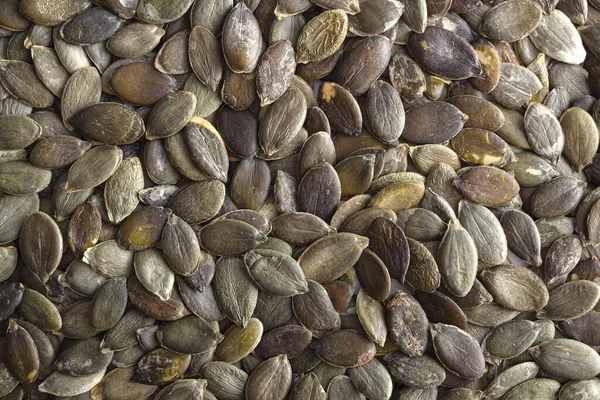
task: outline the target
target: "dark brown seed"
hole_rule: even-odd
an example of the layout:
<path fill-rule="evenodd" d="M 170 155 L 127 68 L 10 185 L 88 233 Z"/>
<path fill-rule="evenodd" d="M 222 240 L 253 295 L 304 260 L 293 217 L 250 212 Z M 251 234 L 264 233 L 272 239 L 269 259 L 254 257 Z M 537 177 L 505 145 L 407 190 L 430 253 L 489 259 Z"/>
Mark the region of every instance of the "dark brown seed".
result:
<path fill-rule="evenodd" d="M 177 320 L 191 313 L 185 306 L 175 289 L 168 301 L 164 301 L 154 294 L 147 290 L 142 284 L 137 277 L 133 276 L 128 279 L 127 286 L 129 298 L 134 306 L 148 316 L 165 321 Z"/>
<path fill-rule="evenodd" d="M 456 107 L 448 103 L 439 101 L 436 101 L 417 106 L 410 109 L 406 112 L 406 124 L 402 136 L 405 139 L 413 143 L 420 144 L 441 143 L 451 139 L 458 134 L 463 127 L 467 117 Z"/>
<path fill-rule="evenodd" d="M 341 185 L 337 174 L 334 168 L 330 164 L 324 163 L 310 169 L 300 181 L 298 189 L 298 207 L 299 211 L 312 213 L 326 221 L 330 220 L 341 197 Z"/>
<path fill-rule="evenodd" d="M 432 339 L 436 354 L 441 363 L 449 370 L 457 375 L 466 379 L 474 379 L 480 377 L 484 372 L 485 363 L 483 354 L 480 345 L 466 332 L 452 325 L 436 324 L 431 329 Z M 464 357 L 468 357 L 469 363 L 464 363 Z"/>
<path fill-rule="evenodd" d="M 25 221 L 21 230 L 20 245 L 21 256 L 27 266 L 43 283 L 47 282 L 50 277 L 59 265 L 63 249 L 63 244 L 62 235 L 58 226 L 52 218 L 43 212 L 38 212 L 33 214 Z"/>
<path fill-rule="evenodd" d="M 479 204 L 490 206 L 499 206 L 511 200 L 518 195 L 519 190 L 519 186 L 513 176 L 497 168 L 484 166 L 470 168 L 456 178 L 454 182 L 465 198 Z"/>
<path fill-rule="evenodd" d="M 314 281 L 308 280 L 308 287 L 309 289 L 307 293 L 297 295 L 292 298 L 292 303 L 294 315 L 303 326 L 310 330 L 315 337 L 321 337 L 326 334 L 333 331 L 339 330 L 341 323 L 340 316 L 336 310 L 331 300 L 323 286 Z"/>
<path fill-rule="evenodd" d="M 192 69 L 199 80 L 213 91 L 216 91 L 222 77 L 223 69 L 220 46 L 214 34 L 209 30 L 201 26 L 195 26 L 192 30 L 189 39 L 189 44 L 188 51 L 190 63 Z"/>
<path fill-rule="evenodd" d="M 40 362 L 38 350 L 30 334 L 14 320 L 11 319 L 6 333 L 5 346 L 8 359 L 8 364 L 11 371 L 18 380 L 23 383 L 32 383 L 37 377 L 40 366 Z"/>
<path fill-rule="evenodd" d="M 408 237 L 407 239 L 410 251 L 410 261 L 406 276 L 406 281 L 414 287 L 425 292 L 432 293 L 441 285 L 441 277 L 436 260 L 429 250 L 421 243 Z"/>
<path fill-rule="evenodd" d="M 428 318 L 423 309 L 416 299 L 407 293 L 401 292 L 391 299 L 386 305 L 387 313 L 388 338 L 404 353 L 411 357 L 419 357 L 423 355 L 428 341 Z"/>
<path fill-rule="evenodd" d="M 398 280 L 402 283 L 409 267 L 410 261 L 410 256 L 409 245 L 403 230 L 394 222 L 384 218 L 377 218 L 370 224 L 368 232 L 369 246 L 381 259 L 386 266 L 389 272 L 391 277 Z"/>
<path fill-rule="evenodd" d="M 152 105 L 159 101 L 162 97 L 176 90 L 178 86 L 177 83 L 172 76 L 160 73 L 151 62 L 134 62 L 119 67 L 113 74 L 110 80 L 112 87 L 118 96 L 127 101 L 137 105 Z"/>
<path fill-rule="evenodd" d="M 69 166 L 88 150 L 91 148 L 91 144 L 72 136 L 64 136 L 60 135 L 47 138 L 37 143 L 30 154 L 30 160 L 34 166 L 47 169 L 61 169 Z"/>
<path fill-rule="evenodd" d="M 250 110 L 236 111 L 228 107 L 224 107 L 219 111 L 217 123 L 217 128 L 223 139 L 227 147 L 234 153 L 242 157 L 253 157 L 258 150 L 258 121 L 255 115 Z"/>
<path fill-rule="evenodd" d="M 295 325 L 287 325 L 275 329 L 263 335 L 261 341 L 255 350 L 256 354 L 263 358 L 270 358 L 280 354 L 286 354 L 288 357 L 293 358 L 299 355 L 309 347 L 312 337 L 312 333 L 307 329 L 301 326 Z"/>
<path fill-rule="evenodd" d="M 261 57 L 257 67 L 256 80 L 257 92 L 260 100 L 261 106 L 271 104 L 281 97 L 287 90 L 291 83 L 294 72 L 296 66 L 296 62 L 293 45 L 289 40 L 281 40 L 267 48 Z"/>
<path fill-rule="evenodd" d="M 378 301 L 383 301 L 388 297 L 390 290 L 390 275 L 386 266 L 380 258 L 372 251 L 368 249 L 365 249 L 354 267 L 359 281 L 363 290 L 374 299 Z"/>
<path fill-rule="evenodd" d="M 541 279 L 532 271 L 524 267 L 509 265 L 502 265 L 489 270 L 483 271 L 480 276 L 482 281 L 488 290 L 492 295 L 495 301 L 504 307 L 518 311 L 536 311 L 542 309 L 548 302 L 549 297 L 547 288 Z"/>
<path fill-rule="evenodd" d="M 315 351 L 321 359 L 331 365 L 351 368 L 363 365 L 372 359 L 375 355 L 375 346 L 368 338 L 352 330 L 343 329 L 335 332 L 329 333 L 320 340 L 315 347 Z"/>
<path fill-rule="evenodd" d="M 467 41 L 458 35 L 445 29 L 429 26 L 423 34 L 410 34 L 408 41 L 408 50 L 413 57 L 419 64 L 423 68 L 434 75 L 453 80 L 469 78 L 480 74 L 481 67 L 474 49 Z"/>
<path fill-rule="evenodd" d="M 360 4 L 361 12 L 354 15 L 349 16 L 349 26 L 348 30 L 358 36 L 369 36 L 381 34 L 390 29 L 397 23 L 404 10 L 404 4 L 386 0 L 377 0 L 371 2 Z"/>
<path fill-rule="evenodd" d="M 391 56 L 391 41 L 383 36 L 372 36 L 357 41 L 346 47 L 339 61 L 335 70 L 335 82 L 347 89 L 352 95 L 357 96 L 364 94 L 386 69 Z"/>
<path fill-rule="evenodd" d="M 271 183 L 271 174 L 266 161 L 255 158 L 245 158 L 240 163 L 234 172 L 232 177 L 230 189 L 230 194 L 233 201 L 240 209 L 246 209 L 257 210 L 266 201 Z"/>
<path fill-rule="evenodd" d="M 262 38 L 260 30 L 260 26 L 255 16 L 246 6 L 244 2 L 240 2 L 230 11 L 224 23 L 222 36 L 223 52 L 226 61 L 230 69 L 236 73 L 250 73 L 256 68 L 260 55 L 262 43 Z"/>
<path fill-rule="evenodd" d="M 454 325 L 464 330 L 468 329 L 468 324 L 466 316 L 459 306 L 450 297 L 438 292 L 429 293 L 417 291 L 414 294 L 415 299 L 419 302 L 426 314 L 430 323 L 441 323 L 450 325 Z"/>
<path fill-rule="evenodd" d="M 88 248 L 94 246 L 97 242 L 101 233 L 102 225 L 101 217 L 99 211 L 90 203 L 85 203 L 76 209 L 70 220 L 68 234 L 69 246 L 71 250 L 77 257 L 81 257 Z"/>
<path fill-rule="evenodd" d="M 171 213 L 169 209 L 158 207 L 145 207 L 136 211 L 124 220 L 120 227 L 117 240 L 120 247 L 128 250 L 139 251 L 150 247 L 159 242 L 164 227 Z"/>
<path fill-rule="evenodd" d="M 323 82 L 319 88 L 318 97 L 319 105 L 329 119 L 333 132 L 353 136 L 361 134 L 362 116 L 358 103 L 349 91 L 342 86 L 332 82 Z"/>
<path fill-rule="evenodd" d="M 69 121 L 76 129 L 89 139 L 108 144 L 120 145 L 133 143 L 143 135 L 145 129 L 143 120 L 139 115 L 128 107 L 117 103 L 99 103 L 83 109 L 73 116 Z M 106 118 L 108 114 L 112 118 Z"/>
<path fill-rule="evenodd" d="M 446 372 L 443 366 L 435 359 L 427 355 L 416 357 L 411 357 L 397 351 L 383 357 L 383 360 L 387 367 L 393 380 L 412 387 L 425 389 L 430 388 L 434 388 L 440 385 L 446 378 Z"/>

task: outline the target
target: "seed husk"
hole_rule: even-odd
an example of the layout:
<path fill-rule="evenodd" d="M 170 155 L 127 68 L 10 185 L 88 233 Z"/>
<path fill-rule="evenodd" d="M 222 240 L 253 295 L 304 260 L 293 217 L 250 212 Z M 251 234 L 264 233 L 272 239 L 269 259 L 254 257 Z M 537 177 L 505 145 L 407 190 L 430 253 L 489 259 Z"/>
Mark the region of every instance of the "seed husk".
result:
<path fill-rule="evenodd" d="M 18 310 L 21 314 L 24 320 L 31 323 L 37 327 L 45 331 L 56 331 L 60 329 L 62 325 L 62 319 L 58 309 L 51 301 L 42 294 L 32 289 L 26 288 L 21 301 L 19 305 Z"/>
<path fill-rule="evenodd" d="M 38 350 L 30 334 L 15 321 L 11 319 L 7 330 L 4 345 L 6 349 L 8 361 L 8 365 L 11 371 L 18 380 L 23 383 L 31 383 L 37 378 L 40 366 Z"/>
<path fill-rule="evenodd" d="M 116 325 L 124 314 L 127 303 L 127 293 L 126 278 L 122 277 L 117 277 L 106 280 L 95 292 L 91 316 L 92 323 L 95 328 L 101 330 L 106 330 L 110 329 Z"/>
<path fill-rule="evenodd" d="M 84 107 L 79 110 L 69 119 L 69 123 L 86 137 L 91 140 L 114 145 L 121 145 L 133 143 L 143 135 L 145 129 L 144 122 L 140 116 L 130 108 L 118 103 L 107 102 L 103 102 Z M 109 114 L 112 118 L 106 118 Z"/>
<path fill-rule="evenodd" d="M 26 62 L 14 60 L 3 60 L 0 64 L 0 82 L 5 90 L 17 99 L 23 102 L 25 105 L 38 108 L 50 107 L 54 102 L 54 95 L 46 88 L 37 75 L 33 67 Z"/>
<path fill-rule="evenodd" d="M 459 376 L 468 379 L 477 378 L 483 374 L 485 363 L 483 354 L 480 346 L 468 333 L 452 325 L 439 324 L 435 324 L 431 329 L 432 339 L 436 354 L 442 364 L 449 370 Z M 457 357 L 456 354 L 469 354 L 470 363 L 468 365 L 464 363 L 462 357 Z"/>
<path fill-rule="evenodd" d="M 230 363 L 234 363 L 239 361 L 250 354 L 259 344 L 263 334 L 263 325 L 257 318 L 250 318 L 245 327 L 237 326 L 233 326 L 226 331 L 223 339 L 216 349 L 215 355 L 219 360 Z"/>
<path fill-rule="evenodd" d="M 242 327 L 246 326 L 256 306 L 258 294 L 258 290 L 254 285 L 247 274 L 243 260 L 232 257 L 222 257 L 217 263 L 213 286 L 216 288 L 215 295 L 218 304 L 221 309 L 233 322 Z"/>
<path fill-rule="evenodd" d="M 211 392 L 220 398 L 229 399 L 239 399 L 244 397 L 244 391 L 248 378 L 248 374 L 244 371 L 230 364 L 219 361 L 210 361 L 202 366 L 201 372 L 203 377 L 208 382 Z"/>
<path fill-rule="evenodd" d="M 487 206 L 499 206 L 511 200 L 518 194 L 519 186 L 513 176 L 498 168 L 487 166 L 478 166 L 466 170 L 453 181 L 466 199 Z"/>
<path fill-rule="evenodd" d="M 581 38 L 567 16 L 562 12 L 558 10 L 554 10 L 548 15 L 543 15 L 539 25 L 531 34 L 530 38 L 536 47 L 549 57 L 570 64 L 579 64 L 585 59 L 586 53 Z"/>
<path fill-rule="evenodd" d="M 196 224 L 205 222 L 215 216 L 222 206 L 225 199 L 225 187 L 222 182 L 215 180 L 207 180 L 205 181 L 192 183 L 184 187 L 174 194 L 169 202 L 168 207 L 173 210 L 173 213 L 189 224 Z"/>
<path fill-rule="evenodd" d="M 369 339 L 355 331 L 344 329 L 327 334 L 319 341 L 315 347 L 316 354 L 324 361 L 334 366 L 349 367 L 357 367 L 363 365 L 372 359 L 375 354 L 375 346 Z"/>
<path fill-rule="evenodd" d="M 152 105 L 159 101 L 162 97 L 176 90 L 178 85 L 174 78 L 170 75 L 164 74 L 158 71 L 151 62 L 137 61 L 119 67 L 112 75 L 110 79 L 110 84 L 117 95 L 124 100 L 140 106 L 147 105 Z"/>
<path fill-rule="evenodd" d="M 522 66 L 510 63 L 501 63 L 501 71 L 497 85 L 490 93 L 495 100 L 503 106 L 512 109 L 516 109 L 529 102 L 534 95 L 542 88 L 542 84 L 534 73 Z"/>
<path fill-rule="evenodd" d="M 362 251 L 368 244 L 368 239 L 362 236 L 349 233 L 336 233 L 324 237 L 311 244 L 302 254 L 299 258 L 298 261 L 304 272 L 307 279 L 311 279 L 321 283 L 333 280 L 339 277 L 349 270 L 357 261 Z"/>
<path fill-rule="evenodd" d="M 125 58 L 137 58 L 145 55 L 151 51 L 158 44 L 165 33 L 164 30 L 152 24 L 140 23 L 136 22 L 121 28 L 106 42 L 106 47 L 110 52 L 118 57 Z"/>
<path fill-rule="evenodd" d="M 406 293 L 401 292 L 392 298 L 386 305 L 387 313 L 388 337 L 403 353 L 411 357 L 422 357 L 428 341 L 428 327 L 429 321 L 423 309 L 417 300 L 412 296 Z"/>
<path fill-rule="evenodd" d="M 304 64 L 311 62 L 321 61 L 334 54 L 342 44 L 346 36 L 348 28 L 348 19 L 347 15 L 344 11 L 337 9 L 333 9 L 324 12 L 307 22 L 299 36 L 296 48 L 298 62 Z"/>
<path fill-rule="evenodd" d="M 393 381 L 399 382 L 412 387 L 424 389 L 436 387 L 444 381 L 446 377 L 446 373 L 444 367 L 435 359 L 425 354 L 419 357 L 411 357 L 397 351 L 383 357 L 383 360 L 389 371 Z"/>
<path fill-rule="evenodd" d="M 266 400 L 272 400 L 284 398 L 291 386 L 292 374 L 291 367 L 286 355 L 278 355 L 278 356 L 265 360 L 256 367 L 250 376 L 247 382 L 245 392 L 246 399 L 251 400 L 265 399 Z"/>
<path fill-rule="evenodd" d="M 443 283 L 449 291 L 459 297 L 464 297 L 470 290 L 473 285 L 477 272 L 477 268 L 478 250 L 476 244 L 466 229 L 462 227 L 458 219 L 454 219 L 449 222 L 448 229 L 442 240 L 438 253 L 438 264 Z"/>
<path fill-rule="evenodd" d="M 68 396 L 76 396 L 88 392 L 98 384 L 100 383 L 105 374 L 105 369 L 93 374 L 81 376 L 73 376 L 56 371 L 54 372 L 38 386 L 38 390 L 41 392 L 63 397 Z"/>
<path fill-rule="evenodd" d="M 463 127 L 467 117 L 456 107 L 451 104 L 444 102 L 437 102 L 435 101 L 411 108 L 406 113 L 406 123 L 402 138 L 414 143 L 421 144 L 441 143 L 451 139 L 458 134 Z M 444 121 L 443 126 L 440 121 Z"/>
<path fill-rule="evenodd" d="M 123 157 L 123 153 L 121 149 L 115 146 L 109 145 L 103 145 L 90 150 L 80 157 L 69 169 L 66 186 L 67 192 L 75 192 L 93 188 L 104 182 L 113 175 L 119 166 Z"/>
<path fill-rule="evenodd" d="M 37 140 L 42 135 L 42 128 L 36 121 L 29 117 L 17 115 L 2 115 L 0 118 L 0 148 L 4 150 L 16 150 L 25 148 Z"/>
<path fill-rule="evenodd" d="M 101 382 L 92 389 L 90 393 L 93 399 L 108 400 L 117 398 L 120 396 L 139 396 L 141 397 L 148 396 L 156 390 L 158 386 L 154 385 L 147 385 L 131 381 L 135 370 L 134 366 L 130 367 L 122 368 L 116 368 L 108 373 L 102 378 Z"/>
<path fill-rule="evenodd" d="M 573 210 L 579 203 L 582 197 L 585 183 L 575 178 L 566 176 L 560 176 L 544 184 L 535 193 L 531 201 L 531 212 L 538 217 L 549 218 L 565 215 Z"/>
<path fill-rule="evenodd" d="M 504 307 L 518 311 L 536 311 L 541 309 L 547 305 L 549 296 L 547 288 L 541 279 L 532 271 L 524 267 L 509 265 L 502 265 L 489 270 L 483 271 L 480 276 L 482 281 L 497 302 Z"/>
<path fill-rule="evenodd" d="M 491 40 L 497 40 L 509 42 L 514 42 L 527 36 L 536 29 L 542 18 L 542 9 L 535 4 L 527 1 L 514 0 L 503 4 L 499 4 L 491 9 L 484 15 L 482 23 L 479 29 L 480 33 Z"/>
<path fill-rule="evenodd" d="M 302 325 L 311 331 L 315 337 L 321 337 L 330 332 L 339 330 L 341 323 L 340 317 L 332 302 L 323 286 L 314 281 L 308 280 L 308 292 L 292 297 L 292 304 L 294 315 Z"/>
<path fill-rule="evenodd" d="M 409 52 L 421 67 L 434 75 L 448 79 L 465 79 L 474 76 L 479 75 L 481 71 L 481 67 L 474 49 L 465 39 L 450 31 L 430 25 L 422 34 L 415 33 L 410 35 L 407 44 Z"/>
<path fill-rule="evenodd" d="M 59 264 L 63 248 L 63 242 L 62 235 L 58 226 L 51 217 L 42 212 L 38 212 L 31 215 L 24 223 L 21 230 L 20 245 L 21 253 L 27 267 L 44 283 L 48 280 Z"/>
<path fill-rule="evenodd" d="M 39 168 L 35 166 L 26 160 L 16 160 L 14 161 L 8 161 L 0 164 L 0 190 L 9 195 L 21 196 L 32 195 L 40 192 L 46 188 L 50 183 L 52 175 L 50 171 Z"/>
<path fill-rule="evenodd" d="M 68 167 L 73 163 L 87 151 L 91 148 L 91 144 L 72 136 L 67 136 L 61 135 L 46 138 L 37 143 L 31 152 L 29 157 L 32 164 L 37 167 L 47 169 L 59 169 Z"/>
<path fill-rule="evenodd" d="M 548 303 L 542 310 L 538 311 L 537 316 L 555 321 L 572 320 L 583 316 L 592 310 L 600 298 L 600 289 L 596 283 L 585 280 L 579 280 L 566 283 L 554 289 L 550 293 Z"/>
<path fill-rule="evenodd" d="M 530 349 L 529 353 L 540 367 L 552 374 L 569 379 L 575 379 L 579 380 L 592 378 L 600 369 L 600 357 L 597 352 L 585 344 L 569 339 L 553 339 L 545 342 Z"/>
<path fill-rule="evenodd" d="M 262 43 L 262 38 L 258 21 L 254 15 L 243 2 L 237 4 L 229 13 L 224 22 L 222 34 L 223 54 L 228 65 L 231 70 L 236 73 L 249 73 L 253 72 L 257 65 L 259 60 Z"/>

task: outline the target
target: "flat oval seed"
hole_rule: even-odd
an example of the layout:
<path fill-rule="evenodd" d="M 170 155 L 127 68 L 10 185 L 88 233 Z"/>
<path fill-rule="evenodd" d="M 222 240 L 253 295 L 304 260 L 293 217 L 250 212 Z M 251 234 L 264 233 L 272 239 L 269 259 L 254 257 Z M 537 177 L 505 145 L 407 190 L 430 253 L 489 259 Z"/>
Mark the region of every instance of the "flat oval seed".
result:
<path fill-rule="evenodd" d="M 274 400 L 284 398 L 288 391 L 291 385 L 292 375 L 291 367 L 286 355 L 278 355 L 261 363 L 254 369 L 247 382 L 245 392 L 246 400 L 257 400 L 261 399 L 268 400 Z M 265 393 L 268 396 L 265 398 Z"/>
<path fill-rule="evenodd" d="M 541 7 L 537 6 L 534 2 L 519 0 L 512 0 L 495 6 L 484 15 L 479 31 L 482 35 L 492 40 L 510 42 L 514 42 L 527 36 L 537 27 L 542 18 L 542 12 Z"/>
<path fill-rule="evenodd" d="M 468 333 L 452 325 L 436 324 L 431 329 L 431 333 L 436 355 L 447 369 L 461 377 L 468 379 L 473 379 L 482 375 L 484 371 L 485 363 L 483 354 L 480 346 Z M 470 363 L 464 363 L 463 355 L 467 355 Z"/>
<path fill-rule="evenodd" d="M 223 26 L 222 42 L 223 46 L 223 54 L 228 65 L 231 70 L 236 73 L 250 73 L 255 69 L 259 60 L 261 49 L 263 43 L 259 24 L 253 13 L 246 7 L 245 3 L 241 2 L 236 5 L 228 14 Z"/>
<path fill-rule="evenodd" d="M 580 64 L 586 58 L 586 52 L 583 46 L 582 39 L 569 19 L 564 13 L 558 10 L 554 10 L 548 15 L 543 15 L 540 23 L 536 29 L 531 33 L 531 39 L 535 46 L 545 54 L 554 59 L 570 64 Z"/>
<path fill-rule="evenodd" d="M 93 188 L 106 181 L 116 171 L 122 160 L 123 156 L 122 150 L 115 146 L 106 145 L 100 146 L 88 151 L 71 166 L 68 173 L 66 188 L 67 192 L 75 192 Z"/>
<path fill-rule="evenodd" d="M 568 282 L 552 290 L 549 295 L 548 303 L 542 310 L 538 311 L 537 316 L 555 321 L 572 320 L 583 316 L 592 310 L 600 298 L 600 288 L 596 283 L 585 280 L 577 280 L 579 281 Z"/>
<path fill-rule="evenodd" d="M 356 100 L 349 91 L 339 84 L 331 82 L 325 82 L 319 87 L 318 98 L 319 106 L 324 112 L 329 120 L 333 132 L 352 136 L 360 135 L 363 120 L 359 105 Z"/>
<path fill-rule="evenodd" d="M 347 15 L 344 11 L 335 9 L 325 11 L 312 19 L 306 24 L 299 35 L 296 47 L 298 62 L 304 64 L 323 60 L 332 55 L 339 49 L 345 39 L 348 28 L 348 19 Z"/>
<path fill-rule="evenodd" d="M 94 296 L 91 317 L 92 324 L 96 329 L 104 331 L 113 328 L 118 322 L 124 314 L 127 303 L 127 293 L 126 278 L 122 277 L 108 279 L 103 285 L 99 287 Z"/>
<path fill-rule="evenodd" d="M 542 280 L 532 271 L 524 267 L 508 265 L 503 265 L 482 272 L 480 276 L 482 281 L 488 290 L 499 304 L 507 308 L 518 311 L 536 311 L 542 309 L 548 302 L 549 295 L 546 287 Z"/>
<path fill-rule="evenodd" d="M 281 40 L 267 48 L 261 57 L 257 67 L 257 74 L 256 78 L 257 92 L 262 106 L 270 104 L 274 102 L 282 96 L 287 90 L 292 81 L 293 74 L 296 67 L 296 61 L 293 46 L 291 42 L 287 40 Z"/>
<path fill-rule="evenodd" d="M 165 96 L 154 106 L 148 117 L 148 122 L 146 130 L 146 137 L 150 140 L 172 136 L 183 129 L 193 116 L 197 105 L 197 100 L 195 94 L 185 91 L 176 91 Z"/>
<path fill-rule="evenodd" d="M 590 347 L 580 342 L 569 339 L 557 339 L 547 341 L 530 349 L 529 353 L 534 359 L 540 367 L 552 374 L 569 379 L 579 380 L 593 378 L 600 370 L 600 355 Z"/>
<path fill-rule="evenodd" d="M 133 62 L 119 67 L 112 75 L 110 79 L 110 83 L 116 94 L 124 100 L 140 106 L 147 105 L 153 105 L 166 95 L 178 89 L 178 85 L 174 78 L 170 75 L 160 73 L 151 62 Z"/>
<path fill-rule="evenodd" d="M 61 26 L 60 31 L 61 35 L 67 42 L 81 46 L 89 45 L 105 41 L 115 34 L 125 20 L 118 17 L 108 10 L 101 8 L 90 8 L 76 15 L 76 16 Z"/>
<path fill-rule="evenodd" d="M 342 329 L 338 331 L 330 333 L 322 338 L 320 340 L 315 347 L 315 351 L 319 357 L 328 363 L 335 366 L 350 367 L 357 367 L 363 365 L 372 359 L 375 354 L 375 346 L 369 339 L 353 330 Z"/>
<path fill-rule="evenodd" d="M 33 165 L 40 168 L 49 169 L 61 169 L 69 166 L 88 150 L 91 148 L 91 143 L 84 141 L 72 136 L 67 136 L 61 135 L 49 137 L 37 143 L 30 153 L 30 160 Z"/>
<path fill-rule="evenodd" d="M 133 143 L 139 139 L 144 133 L 145 128 L 143 119 L 137 113 L 127 106 L 118 103 L 106 102 L 91 105 L 80 110 L 69 119 L 69 123 L 83 135 L 91 140 L 113 145 L 121 145 Z"/>
<path fill-rule="evenodd" d="M 417 62 L 422 68 L 435 75 L 444 78 L 457 80 L 479 75 L 481 71 L 481 67 L 474 49 L 465 39 L 453 32 L 433 26 L 430 26 L 421 34 L 412 33 L 409 37 L 407 45 L 410 53 Z"/>
<path fill-rule="evenodd" d="M 402 136 L 405 139 L 413 143 L 420 144 L 441 143 L 451 139 L 458 134 L 465 124 L 466 116 L 458 108 L 449 103 L 435 101 L 411 108 L 406 113 L 406 124 Z"/>
<path fill-rule="evenodd" d="M 0 118 L 0 148 L 4 150 L 14 150 L 23 149 L 37 140 L 42 135 L 42 128 L 36 121 L 29 117 L 18 115 L 2 115 Z"/>
<path fill-rule="evenodd" d="M 50 171 L 39 168 L 33 165 L 28 161 L 24 160 L 16 160 L 14 161 L 8 161 L 0 164 L 0 190 L 9 195 L 23 196 L 36 194 L 45 189 L 50 183 L 52 175 Z"/>
<path fill-rule="evenodd" d="M 33 66 L 23 61 L 11 60 L 3 60 L 0 63 L 0 81 L 7 92 L 25 104 L 32 107 L 41 108 L 50 107 L 54 102 L 54 95 L 44 85 L 40 80 L 35 71 Z"/>

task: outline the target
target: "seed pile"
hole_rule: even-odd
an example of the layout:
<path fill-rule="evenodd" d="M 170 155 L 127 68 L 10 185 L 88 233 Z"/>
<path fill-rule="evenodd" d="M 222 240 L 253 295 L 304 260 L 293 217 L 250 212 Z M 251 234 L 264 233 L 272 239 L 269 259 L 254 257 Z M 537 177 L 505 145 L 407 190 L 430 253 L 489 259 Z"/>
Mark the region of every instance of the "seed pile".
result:
<path fill-rule="evenodd" d="M 600 158 L 598 152 L 600 113 L 600 0 L 0 0 L 0 399 L 185 400 L 484 400 L 600 400 Z"/>

